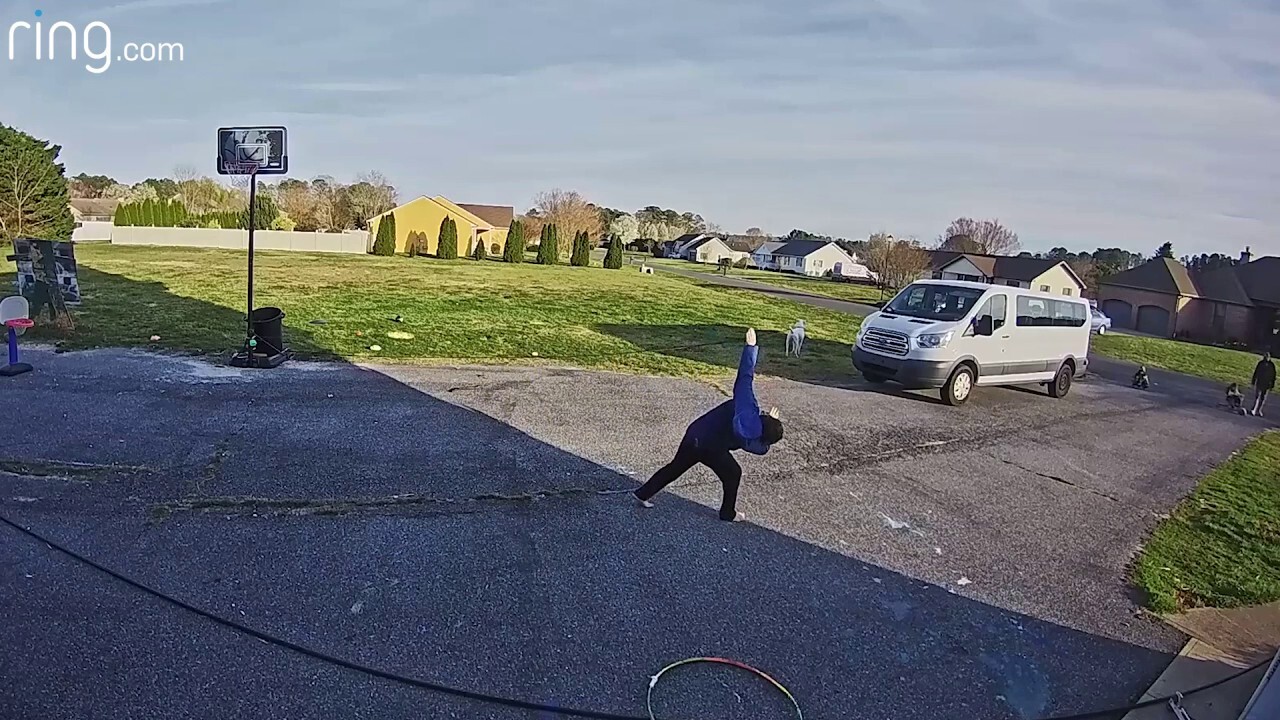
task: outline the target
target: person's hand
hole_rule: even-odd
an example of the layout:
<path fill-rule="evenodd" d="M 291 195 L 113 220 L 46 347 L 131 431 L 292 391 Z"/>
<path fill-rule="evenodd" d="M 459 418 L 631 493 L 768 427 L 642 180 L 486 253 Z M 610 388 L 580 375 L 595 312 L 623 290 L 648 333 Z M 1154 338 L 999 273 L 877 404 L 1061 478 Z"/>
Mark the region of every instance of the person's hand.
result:
<path fill-rule="evenodd" d="M 750 346 L 756 345 L 757 340 L 755 328 L 749 328 L 746 334 L 746 344 Z"/>

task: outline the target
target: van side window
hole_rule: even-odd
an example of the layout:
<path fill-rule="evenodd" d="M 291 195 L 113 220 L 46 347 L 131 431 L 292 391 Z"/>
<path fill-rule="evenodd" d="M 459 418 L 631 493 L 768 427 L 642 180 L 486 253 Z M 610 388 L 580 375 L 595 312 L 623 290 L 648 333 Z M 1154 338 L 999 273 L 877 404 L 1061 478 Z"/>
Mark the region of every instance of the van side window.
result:
<path fill-rule="evenodd" d="M 1019 295 L 1016 300 L 1017 315 L 1016 322 L 1017 326 L 1049 326 L 1053 324 L 1047 300 L 1040 298 L 1035 298 L 1023 295 Z"/>
<path fill-rule="evenodd" d="M 1024 296 L 1018 296 L 1017 301 L 1017 326 L 1083 327 L 1088 319 L 1088 311 L 1084 305 L 1079 303 Z"/>
<path fill-rule="evenodd" d="M 991 296 L 982 306 L 975 315 L 975 318 L 981 318 L 989 315 L 992 319 L 992 325 L 993 329 L 998 329 L 1004 326 L 1007 318 L 1007 296 L 1001 294 Z"/>

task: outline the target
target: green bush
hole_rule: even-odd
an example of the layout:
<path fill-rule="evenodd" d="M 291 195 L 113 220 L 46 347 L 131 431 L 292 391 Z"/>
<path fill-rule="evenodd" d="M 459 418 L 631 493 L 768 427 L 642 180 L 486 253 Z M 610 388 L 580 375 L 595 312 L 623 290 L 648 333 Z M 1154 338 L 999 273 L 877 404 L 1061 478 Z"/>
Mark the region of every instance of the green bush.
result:
<path fill-rule="evenodd" d="M 380 220 L 372 250 L 372 254 L 380 256 L 394 256 L 396 247 L 396 230 L 394 213 L 389 213 Z"/>
<path fill-rule="evenodd" d="M 580 267 L 586 267 L 590 265 L 590 240 L 587 232 L 581 231 L 575 235 L 570 265 Z"/>
<path fill-rule="evenodd" d="M 446 217 L 441 224 L 437 252 L 437 257 L 441 259 L 457 259 L 458 255 L 458 242 L 456 224 L 450 217 Z"/>
<path fill-rule="evenodd" d="M 502 249 L 498 243 L 495 242 L 490 244 L 489 250 L 489 254 L 494 256 L 498 256 L 502 253 Z"/>
<path fill-rule="evenodd" d="M 621 240 L 617 235 L 613 235 L 610 239 L 606 256 L 604 262 L 604 267 L 608 269 L 620 269 L 623 265 L 623 246 Z"/>
<path fill-rule="evenodd" d="M 480 261 L 485 260 L 487 257 L 486 247 L 483 240 L 477 240 L 473 255 L 473 259 Z"/>
<path fill-rule="evenodd" d="M 559 252 L 558 246 L 557 227 L 553 224 L 548 224 L 543 226 L 538 252 L 537 263 L 544 265 L 557 265 Z"/>
<path fill-rule="evenodd" d="M 505 262 L 512 263 L 520 263 L 524 262 L 525 249 L 526 244 L 523 225 L 519 220 L 515 220 L 510 226 L 503 252 L 503 258 Z"/>

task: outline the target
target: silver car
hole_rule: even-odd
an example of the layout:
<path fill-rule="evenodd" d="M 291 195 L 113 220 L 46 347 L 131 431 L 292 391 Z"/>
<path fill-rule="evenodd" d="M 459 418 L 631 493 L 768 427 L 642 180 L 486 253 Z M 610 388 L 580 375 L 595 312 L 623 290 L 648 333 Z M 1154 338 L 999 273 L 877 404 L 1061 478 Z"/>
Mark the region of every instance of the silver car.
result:
<path fill-rule="evenodd" d="M 1091 327 L 1093 332 L 1097 334 L 1102 335 L 1111 330 L 1112 326 L 1112 320 L 1096 308 L 1091 308 Z"/>

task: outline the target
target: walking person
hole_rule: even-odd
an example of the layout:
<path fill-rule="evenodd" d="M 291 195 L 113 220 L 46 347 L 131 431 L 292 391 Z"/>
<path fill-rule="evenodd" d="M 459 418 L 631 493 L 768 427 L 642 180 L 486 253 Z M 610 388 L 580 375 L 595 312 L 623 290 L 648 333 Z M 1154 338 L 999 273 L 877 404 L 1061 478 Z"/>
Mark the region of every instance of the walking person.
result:
<path fill-rule="evenodd" d="M 1262 418 L 1264 404 L 1269 393 L 1274 390 L 1276 379 L 1276 368 L 1269 353 L 1264 353 L 1261 359 L 1255 368 L 1251 383 L 1254 388 L 1255 394 L 1251 414 Z"/>
<path fill-rule="evenodd" d="M 725 521 L 740 521 L 744 517 L 735 509 L 742 471 L 731 451 L 742 450 L 758 455 L 765 455 L 770 447 L 782 439 L 783 429 L 776 407 L 767 414 L 761 414 L 753 385 L 758 352 L 755 329 L 749 329 L 740 359 L 732 398 L 699 417 L 688 426 L 673 460 L 654 474 L 634 495 L 643 507 L 653 508 L 652 498 L 699 462 L 713 471 L 722 483 L 722 500 L 718 518 Z"/>

